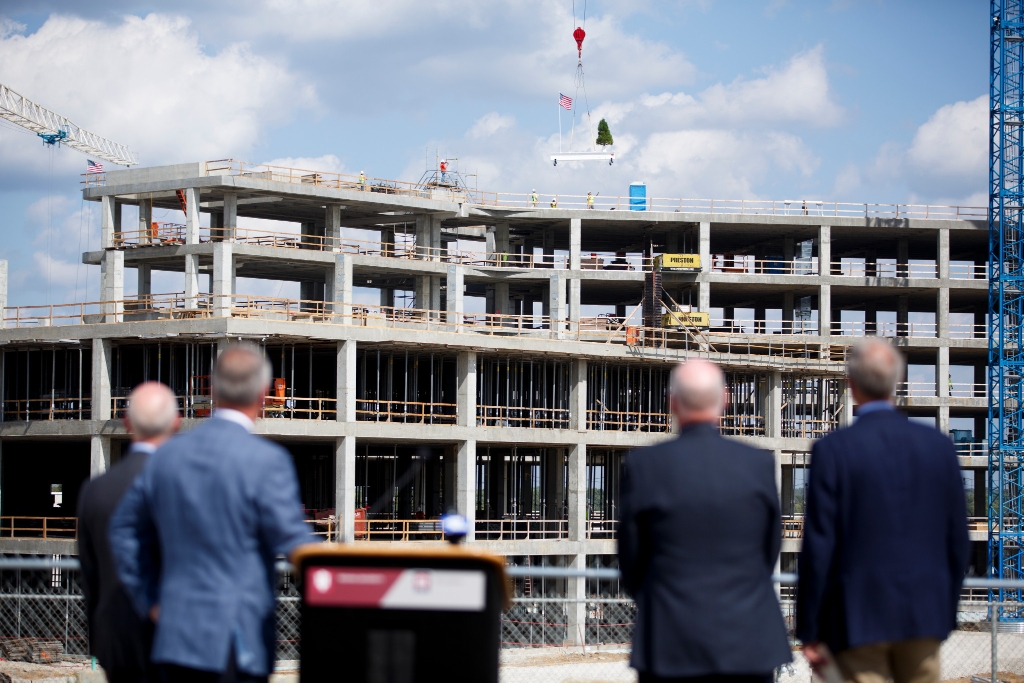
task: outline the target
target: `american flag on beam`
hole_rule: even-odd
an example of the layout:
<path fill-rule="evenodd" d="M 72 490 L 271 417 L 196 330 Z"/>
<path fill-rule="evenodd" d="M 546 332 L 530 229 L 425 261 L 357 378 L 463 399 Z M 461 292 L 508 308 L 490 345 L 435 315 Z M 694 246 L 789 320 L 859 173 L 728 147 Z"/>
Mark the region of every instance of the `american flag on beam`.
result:
<path fill-rule="evenodd" d="M 102 163 L 89 159 L 87 162 L 87 173 L 103 173 L 103 167 Z"/>
<path fill-rule="evenodd" d="M 568 110 L 572 110 L 572 98 L 560 93 L 560 97 L 559 102 L 560 106 Z"/>

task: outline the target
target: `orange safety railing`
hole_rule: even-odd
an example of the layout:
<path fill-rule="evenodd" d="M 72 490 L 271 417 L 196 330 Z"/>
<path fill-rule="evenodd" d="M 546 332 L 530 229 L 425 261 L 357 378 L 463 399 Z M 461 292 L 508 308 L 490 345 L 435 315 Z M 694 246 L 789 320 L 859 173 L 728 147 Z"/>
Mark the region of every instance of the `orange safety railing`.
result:
<path fill-rule="evenodd" d="M 13 538 L 68 539 L 75 539 L 77 535 L 77 517 L 9 516 L 1 516 L 0 521 L 0 537 Z"/>
<path fill-rule="evenodd" d="M 569 408 L 520 407 L 477 405 L 477 426 L 507 428 L 511 427 L 567 429 L 569 425 Z"/>
<path fill-rule="evenodd" d="M 784 516 L 782 520 L 782 534 L 783 538 L 794 538 L 792 539 L 802 538 L 803 534 L 803 524 L 804 520 L 803 516 L 796 516 L 786 517 Z"/>
<path fill-rule="evenodd" d="M 3 421 L 83 420 L 91 418 L 91 398 L 87 397 L 59 397 L 32 399 L 15 399 L 7 398 L 2 400 Z"/>
<path fill-rule="evenodd" d="M 455 424 L 457 404 L 453 403 L 404 401 L 395 400 L 356 399 L 356 417 L 357 421 L 393 422 L 419 424 Z"/>
<path fill-rule="evenodd" d="M 669 413 L 636 411 L 613 411 L 599 408 L 587 410 L 587 429 L 597 431 L 629 431 L 652 432 L 668 432 L 670 427 L 670 417 Z"/>
<path fill-rule="evenodd" d="M 542 540 L 568 538 L 568 521 L 563 519 L 518 519 L 504 518 L 495 520 L 479 519 L 475 521 L 475 539 L 491 541 L 510 540 Z"/>
<path fill-rule="evenodd" d="M 616 519 L 587 519 L 586 526 L 586 539 L 613 539 L 617 538 L 618 522 L 620 521 Z"/>
<path fill-rule="evenodd" d="M 562 209 L 628 210 L 636 208 L 630 196 L 595 195 L 591 204 L 586 195 L 573 195 L 542 193 L 535 202 L 532 193 L 503 193 L 451 187 L 428 186 L 402 181 L 348 174 L 299 169 L 228 159 L 204 162 L 205 176 L 227 175 L 245 177 L 275 182 L 490 206 L 541 210 Z M 877 218 L 903 219 L 910 218 L 983 221 L 987 219 L 987 208 L 938 205 L 853 203 L 806 199 L 771 200 L 738 199 L 663 198 L 651 196 L 645 199 L 643 209 L 650 211 L 721 214 Z M 85 173 L 83 183 L 86 187 L 106 184 L 106 173 Z"/>
<path fill-rule="evenodd" d="M 357 521 L 356 539 L 370 541 L 432 541 L 443 540 L 442 524 L 439 519 L 370 519 Z"/>

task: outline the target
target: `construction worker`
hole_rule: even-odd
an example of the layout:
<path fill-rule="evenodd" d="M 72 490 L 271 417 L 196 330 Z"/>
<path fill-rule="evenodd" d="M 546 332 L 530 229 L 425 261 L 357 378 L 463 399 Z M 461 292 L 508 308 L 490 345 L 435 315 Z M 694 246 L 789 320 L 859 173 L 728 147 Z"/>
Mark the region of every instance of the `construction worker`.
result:
<path fill-rule="evenodd" d="M 365 191 L 366 182 L 367 178 L 364 172 L 360 171 L 358 178 L 358 184 L 361 191 Z"/>
<path fill-rule="evenodd" d="M 592 192 L 588 191 L 587 196 L 587 209 L 594 209 L 594 197 Z"/>
<path fill-rule="evenodd" d="M 537 193 L 536 189 L 533 189 L 530 198 L 531 203 L 533 208 L 537 208 L 539 201 L 539 197 Z"/>
<path fill-rule="evenodd" d="M 557 208 L 557 197 L 553 197 L 550 203 L 550 208 Z"/>

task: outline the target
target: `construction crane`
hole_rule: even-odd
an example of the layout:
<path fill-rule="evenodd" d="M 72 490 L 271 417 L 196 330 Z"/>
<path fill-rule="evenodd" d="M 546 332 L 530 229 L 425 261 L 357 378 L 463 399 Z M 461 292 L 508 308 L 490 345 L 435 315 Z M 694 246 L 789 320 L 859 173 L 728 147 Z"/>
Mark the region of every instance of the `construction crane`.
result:
<path fill-rule="evenodd" d="M 990 576 L 1001 579 L 1022 579 L 1022 563 L 1024 497 L 1024 235 L 1022 221 L 1024 214 L 1024 0 L 991 0 L 991 19 L 989 226 L 988 392 L 988 521 Z M 997 599 L 1018 601 L 1024 598 L 1024 590 L 999 589 Z M 1024 621 L 1024 611 L 1004 607 L 1003 620 Z"/>
<path fill-rule="evenodd" d="M 0 117 L 34 132 L 48 145 L 62 144 L 92 156 L 120 165 L 129 166 L 138 164 L 135 154 L 131 149 L 124 145 L 113 142 L 81 128 L 68 119 L 49 110 L 33 102 L 0 83 Z"/>

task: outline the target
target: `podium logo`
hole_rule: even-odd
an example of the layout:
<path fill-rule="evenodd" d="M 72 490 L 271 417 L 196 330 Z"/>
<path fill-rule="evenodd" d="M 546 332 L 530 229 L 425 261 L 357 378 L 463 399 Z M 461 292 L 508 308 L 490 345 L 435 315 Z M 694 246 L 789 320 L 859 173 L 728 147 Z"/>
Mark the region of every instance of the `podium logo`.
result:
<path fill-rule="evenodd" d="M 331 588 L 333 581 L 332 573 L 326 569 L 320 569 L 313 573 L 313 585 L 316 591 L 320 593 L 326 593 Z"/>

